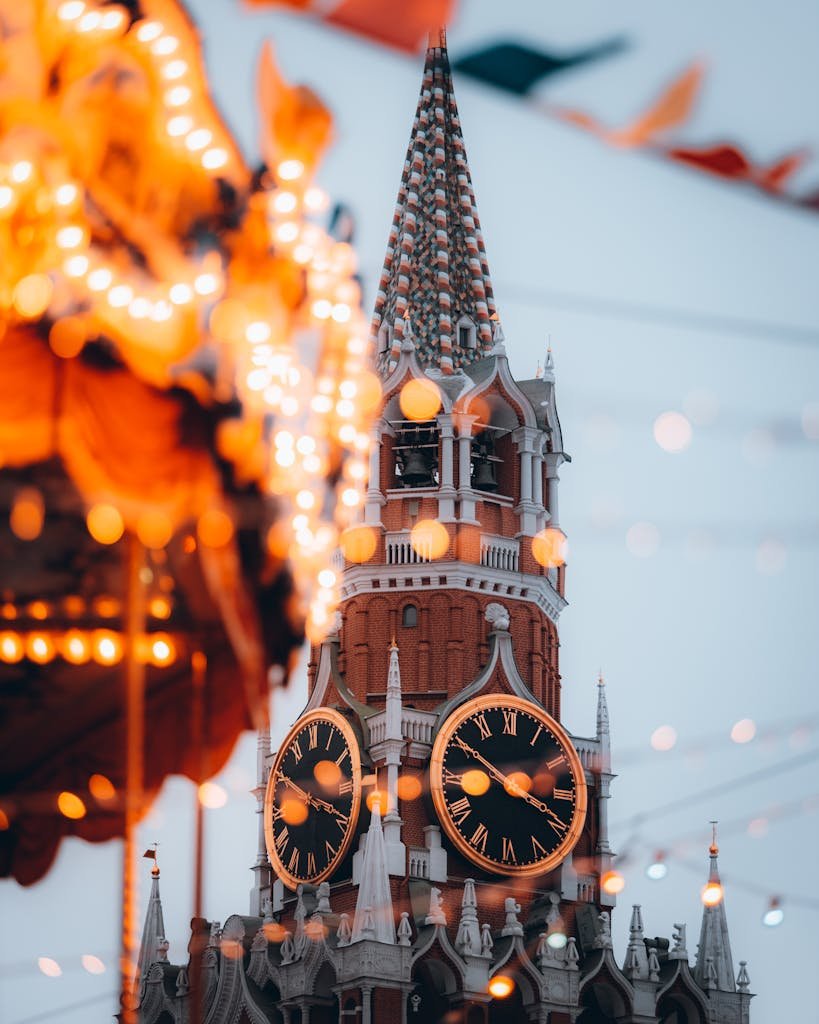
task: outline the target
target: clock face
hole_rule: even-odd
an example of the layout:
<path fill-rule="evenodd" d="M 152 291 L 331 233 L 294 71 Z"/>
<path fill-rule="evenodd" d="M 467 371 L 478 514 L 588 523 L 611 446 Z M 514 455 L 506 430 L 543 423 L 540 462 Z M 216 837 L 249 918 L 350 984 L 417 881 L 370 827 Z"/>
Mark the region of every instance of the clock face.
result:
<path fill-rule="evenodd" d="M 268 856 L 277 875 L 292 889 L 300 883 L 318 883 L 329 877 L 347 853 L 357 821 L 361 795 L 361 771 L 359 749 L 354 732 L 344 718 L 334 710 L 322 708 L 309 712 L 296 723 L 284 740 L 275 759 L 267 784 L 264 807 L 264 824 Z"/>
<path fill-rule="evenodd" d="M 561 862 L 577 842 L 585 820 L 587 793 L 583 768 L 568 735 L 557 722 L 535 704 L 514 696 L 494 695 L 477 698 L 458 709 L 443 725 L 434 744 L 430 767 L 430 785 L 435 809 L 449 838 L 466 857 L 487 871 L 518 875 L 534 875 L 550 870 Z"/>

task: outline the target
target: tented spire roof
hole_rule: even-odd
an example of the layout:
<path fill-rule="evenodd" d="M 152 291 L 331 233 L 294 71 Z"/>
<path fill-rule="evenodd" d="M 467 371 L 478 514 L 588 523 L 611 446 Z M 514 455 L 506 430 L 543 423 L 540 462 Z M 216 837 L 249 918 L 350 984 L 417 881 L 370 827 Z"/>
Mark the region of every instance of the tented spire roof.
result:
<path fill-rule="evenodd" d="M 491 320 L 496 314 L 491 282 L 453 87 L 444 31 L 430 34 L 421 88 L 378 291 L 371 331 L 379 369 L 385 374 L 398 359 L 406 323 L 410 321 L 420 363 L 449 375 L 461 366 L 488 355 L 493 345 Z"/>
<path fill-rule="evenodd" d="M 152 880 L 151 889 L 138 958 L 138 977 L 144 980 L 151 965 L 158 960 L 167 958 L 164 920 L 159 888 L 160 869 L 154 864 L 152 871 Z"/>
<path fill-rule="evenodd" d="M 715 904 L 704 906 L 697 956 L 694 971 L 695 980 L 704 988 L 712 987 L 725 992 L 734 992 L 736 989 L 724 898 L 720 898 Z M 721 885 L 718 864 L 718 848 L 715 833 L 710 848 L 709 885 Z"/>

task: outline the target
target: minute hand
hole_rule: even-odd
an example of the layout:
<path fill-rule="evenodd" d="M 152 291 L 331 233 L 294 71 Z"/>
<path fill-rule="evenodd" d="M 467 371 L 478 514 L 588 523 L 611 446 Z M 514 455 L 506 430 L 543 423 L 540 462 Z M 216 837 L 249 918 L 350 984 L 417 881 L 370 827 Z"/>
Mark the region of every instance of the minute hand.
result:
<path fill-rule="evenodd" d="M 485 766 L 492 775 L 506 787 L 508 791 L 512 791 L 545 814 L 554 822 L 555 826 L 565 831 L 566 825 L 552 809 L 544 802 L 533 796 L 497 768 L 477 751 L 458 737 L 457 742 L 463 751 L 470 754 Z"/>

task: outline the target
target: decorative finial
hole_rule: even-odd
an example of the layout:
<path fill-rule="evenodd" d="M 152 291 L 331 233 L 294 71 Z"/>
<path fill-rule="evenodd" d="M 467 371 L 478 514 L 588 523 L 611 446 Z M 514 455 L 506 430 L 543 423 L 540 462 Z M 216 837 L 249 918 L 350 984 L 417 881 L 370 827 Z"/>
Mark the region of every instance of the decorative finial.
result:
<path fill-rule="evenodd" d="M 397 651 L 398 647 L 396 641 L 395 635 L 393 634 L 390 645 L 389 650 L 392 651 Z"/>
<path fill-rule="evenodd" d="M 447 49 L 446 34 L 446 30 L 445 26 L 440 26 L 434 29 L 429 29 L 428 38 L 427 49 Z"/>
<path fill-rule="evenodd" d="M 155 841 L 152 845 L 153 849 L 147 849 L 143 855 L 143 858 L 150 859 L 154 861 L 151 871 L 152 878 L 157 879 L 160 877 L 160 869 L 159 869 L 157 853 L 159 843 Z"/>
<path fill-rule="evenodd" d="M 719 852 L 717 841 L 716 829 L 718 822 L 717 820 L 711 820 L 710 823 L 712 826 L 712 841 L 709 850 L 710 856 L 717 856 Z"/>
<path fill-rule="evenodd" d="M 605 680 L 602 672 L 602 668 L 600 668 L 598 674 L 598 686 L 603 687 L 605 686 Z"/>
<path fill-rule="evenodd" d="M 535 379 L 541 379 L 543 375 L 543 370 L 539 359 L 537 363 L 535 375 Z"/>

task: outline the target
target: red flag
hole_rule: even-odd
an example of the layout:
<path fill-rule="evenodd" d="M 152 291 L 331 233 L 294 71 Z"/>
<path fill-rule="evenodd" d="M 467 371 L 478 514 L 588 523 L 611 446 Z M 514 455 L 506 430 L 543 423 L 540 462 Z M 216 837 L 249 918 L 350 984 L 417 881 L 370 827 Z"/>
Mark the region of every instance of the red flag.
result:
<path fill-rule="evenodd" d="M 310 13 L 329 23 L 401 50 L 416 53 L 429 31 L 451 22 L 456 0 L 406 0 L 399 6 L 379 0 L 340 0 L 328 11 L 327 4 L 318 0 L 244 0 L 248 4 L 255 7 L 278 5 L 297 9 L 305 13 Z"/>

